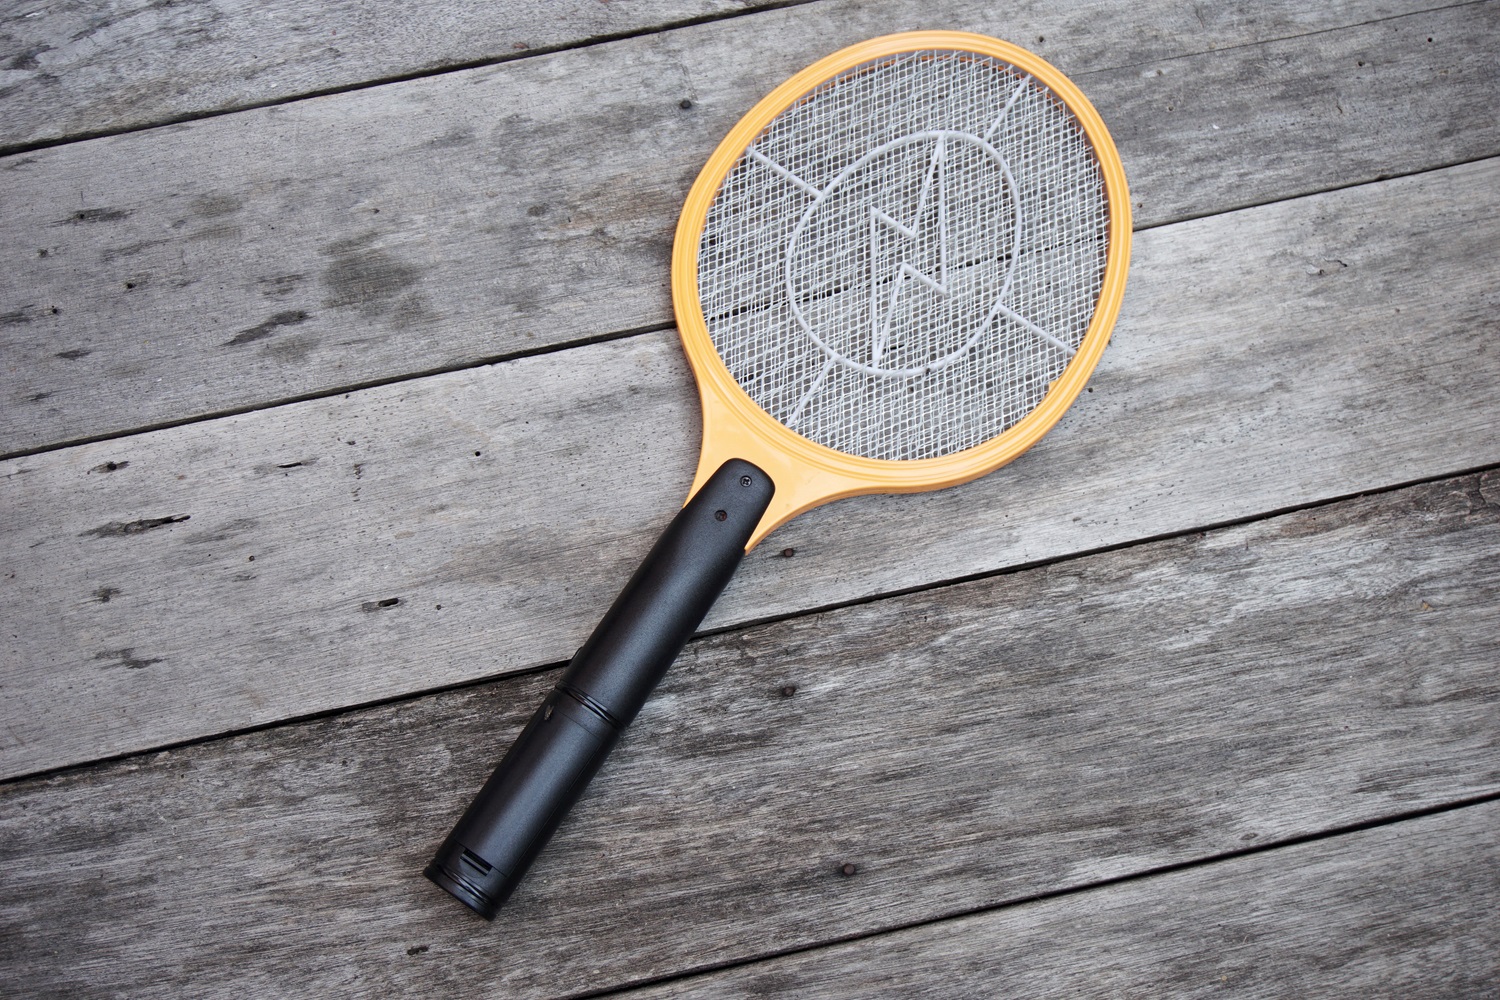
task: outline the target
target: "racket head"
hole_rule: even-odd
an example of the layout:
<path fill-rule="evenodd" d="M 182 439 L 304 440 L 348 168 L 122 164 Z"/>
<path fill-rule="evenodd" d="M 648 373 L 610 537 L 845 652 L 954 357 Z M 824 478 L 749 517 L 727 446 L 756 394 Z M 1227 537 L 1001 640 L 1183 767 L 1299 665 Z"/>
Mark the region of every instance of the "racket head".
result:
<path fill-rule="evenodd" d="M 821 503 L 851 495 L 934 490 L 975 479 L 1018 457 L 1046 433 L 1080 393 L 1105 348 L 1123 298 L 1131 235 L 1130 203 L 1123 167 L 1104 123 L 1082 92 L 1055 67 L 1024 49 L 983 35 L 927 30 L 884 36 L 835 52 L 788 79 L 753 107 L 717 146 L 688 194 L 673 243 L 672 290 L 680 336 L 698 385 L 703 411 L 703 443 L 692 493 L 726 460 L 739 457 L 760 466 L 776 484 L 775 498 L 750 539 L 748 550 L 783 522 Z M 764 267 L 780 270 L 789 318 L 782 318 L 786 338 L 812 344 L 825 368 L 899 398 L 889 387 L 901 382 L 920 394 L 922 382 L 964 360 L 976 341 L 962 336 L 913 359 L 884 361 L 879 345 L 870 353 L 857 352 L 820 334 L 809 296 L 796 287 L 811 217 L 853 189 L 862 170 L 884 169 L 895 156 L 924 157 L 939 166 L 928 170 L 915 218 L 932 213 L 932 175 L 943 189 L 947 158 L 981 164 L 1001 205 L 992 218 L 1015 225 L 1014 243 L 990 264 L 995 282 L 1007 275 L 995 309 L 1011 294 L 1016 263 L 1028 249 L 1022 243 L 1022 215 L 1051 200 L 1046 193 L 1017 187 L 1000 134 L 991 136 L 938 123 L 830 152 L 817 177 L 794 175 L 753 148 L 789 112 L 902 60 L 914 66 L 922 59 L 966 61 L 979 71 L 1008 74 L 1006 87 L 1033 87 L 1087 146 L 1092 167 L 1081 188 L 1096 204 L 1098 274 L 1081 294 L 1093 301 L 1085 326 L 1080 318 L 1067 345 L 1017 315 L 1014 321 L 1073 354 L 1020 374 L 1033 380 L 1047 375 L 1046 388 L 1033 387 L 1024 413 L 1007 416 L 1002 427 L 976 443 L 949 435 L 917 443 L 918 458 L 890 458 L 888 441 L 874 448 L 830 446 L 792 428 L 801 412 L 773 416 L 733 375 L 710 328 L 729 314 L 718 299 L 713 317 L 705 314 L 699 262 L 712 211 L 733 171 L 753 168 L 774 173 L 808 200 L 787 237 L 785 219 L 779 235 L 785 255 Z M 921 277 L 922 266 L 880 277 L 876 261 L 895 261 L 878 247 L 894 244 L 900 257 L 901 210 L 883 218 L 871 210 L 868 256 L 870 337 L 879 340 L 877 318 L 885 301 L 888 327 L 909 277 L 936 289 L 935 279 Z M 845 207 L 845 221 L 860 217 Z M 997 320 L 994 309 L 984 327 Z"/>

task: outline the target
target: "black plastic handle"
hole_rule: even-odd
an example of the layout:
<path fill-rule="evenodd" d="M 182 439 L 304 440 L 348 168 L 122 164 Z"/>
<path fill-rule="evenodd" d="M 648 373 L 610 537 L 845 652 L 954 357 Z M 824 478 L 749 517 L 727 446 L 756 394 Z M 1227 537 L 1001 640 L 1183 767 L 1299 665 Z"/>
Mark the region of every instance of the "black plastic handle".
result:
<path fill-rule="evenodd" d="M 492 919 L 579 796 L 735 572 L 753 531 L 769 504 L 775 488 L 768 475 L 749 462 L 736 459 L 724 463 L 675 517 L 481 790 L 425 870 L 426 876 L 485 918 Z"/>

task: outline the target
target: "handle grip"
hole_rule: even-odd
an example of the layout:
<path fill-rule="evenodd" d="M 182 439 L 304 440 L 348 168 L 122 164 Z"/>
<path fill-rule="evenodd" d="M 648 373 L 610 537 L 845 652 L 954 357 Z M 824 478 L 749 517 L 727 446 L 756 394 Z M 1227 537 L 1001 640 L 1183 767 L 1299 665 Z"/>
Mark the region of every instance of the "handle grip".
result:
<path fill-rule="evenodd" d="M 775 484 L 753 464 L 735 458 L 722 465 L 675 517 L 454 828 L 424 874 L 486 919 L 492 919 L 579 796 L 733 575 L 750 536 L 770 502 Z"/>

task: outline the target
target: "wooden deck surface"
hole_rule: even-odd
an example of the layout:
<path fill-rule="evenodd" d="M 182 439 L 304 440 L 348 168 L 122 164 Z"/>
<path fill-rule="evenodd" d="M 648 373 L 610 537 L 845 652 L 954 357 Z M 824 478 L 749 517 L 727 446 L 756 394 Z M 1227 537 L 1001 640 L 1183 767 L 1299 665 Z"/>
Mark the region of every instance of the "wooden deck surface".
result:
<path fill-rule="evenodd" d="M 1500 119 L 1500 1 L 1345 3 L 770 2 L 270 3 L 123 0 L 110 6 L 0 2 L 0 918 L 0 996 L 1032 996 L 1477 997 L 1500 993 Z M 757 549 L 515 898 L 487 925 L 420 877 L 430 853 L 681 500 L 697 457 L 697 398 L 673 331 L 667 286 L 671 231 L 697 167 L 749 105 L 795 70 L 845 43 L 913 27 L 980 31 L 1035 49 L 1083 86 L 1123 155 L 1138 229 L 1124 312 L 1089 389 L 1040 446 L 987 479 L 936 494 L 846 500 L 798 518 Z"/>

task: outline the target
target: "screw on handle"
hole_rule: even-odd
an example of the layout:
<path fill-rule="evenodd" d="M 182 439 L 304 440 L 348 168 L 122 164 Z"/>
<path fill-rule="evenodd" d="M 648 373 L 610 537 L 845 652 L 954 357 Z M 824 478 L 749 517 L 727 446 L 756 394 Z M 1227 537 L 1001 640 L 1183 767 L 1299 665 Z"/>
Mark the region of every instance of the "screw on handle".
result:
<path fill-rule="evenodd" d="M 489 920 L 517 885 L 631 721 L 733 575 L 753 531 L 770 502 L 775 486 L 760 468 L 734 458 L 721 466 L 675 517 L 454 828 L 425 871 L 426 876 Z"/>

